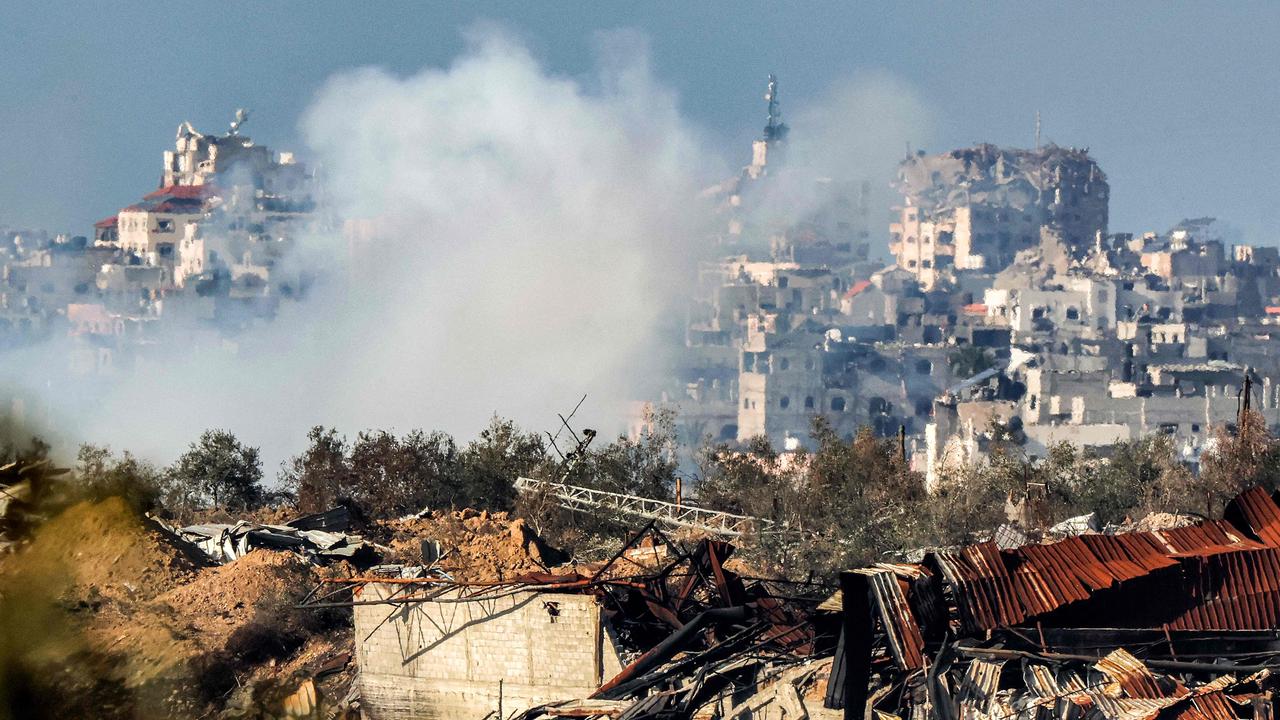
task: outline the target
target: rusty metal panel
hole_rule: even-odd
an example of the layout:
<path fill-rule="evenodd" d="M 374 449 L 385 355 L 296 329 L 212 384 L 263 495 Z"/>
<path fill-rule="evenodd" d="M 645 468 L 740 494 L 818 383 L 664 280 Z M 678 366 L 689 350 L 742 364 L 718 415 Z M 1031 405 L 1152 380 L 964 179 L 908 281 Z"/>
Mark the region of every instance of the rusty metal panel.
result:
<path fill-rule="evenodd" d="M 1148 667 L 1125 649 L 1120 648 L 1113 651 L 1098 661 L 1094 667 L 1102 673 L 1113 683 L 1119 687 L 1127 697 L 1138 699 L 1151 699 L 1164 698 L 1177 693 L 1178 687 L 1163 687 Z"/>
<path fill-rule="evenodd" d="M 1280 627 L 1280 548 L 1215 553 L 1186 559 L 1184 563 L 1188 594 L 1191 604 L 1188 610 L 1169 624 L 1174 629 L 1237 630 L 1262 630 Z"/>
<path fill-rule="evenodd" d="M 934 558 L 957 603 L 958 623 L 968 633 L 1019 623 L 1025 618 L 1025 613 L 1016 599 L 1012 581 L 999 551 L 994 544 L 989 542 L 965 547 L 957 553 L 941 552 L 935 554 Z"/>
<path fill-rule="evenodd" d="M 1266 545 L 1280 548 L 1280 509 L 1270 495 L 1260 487 L 1253 487 L 1245 491 L 1231 501 L 1226 510 L 1227 518 L 1237 518 L 1249 530 Z"/>
<path fill-rule="evenodd" d="M 868 577 L 869 595 L 879 616 L 887 637 L 890 652 L 899 668 L 905 670 L 917 670 L 924 666 L 924 641 L 920 627 L 907 598 L 905 582 L 900 580 L 893 570 L 875 567 L 852 571 Z"/>

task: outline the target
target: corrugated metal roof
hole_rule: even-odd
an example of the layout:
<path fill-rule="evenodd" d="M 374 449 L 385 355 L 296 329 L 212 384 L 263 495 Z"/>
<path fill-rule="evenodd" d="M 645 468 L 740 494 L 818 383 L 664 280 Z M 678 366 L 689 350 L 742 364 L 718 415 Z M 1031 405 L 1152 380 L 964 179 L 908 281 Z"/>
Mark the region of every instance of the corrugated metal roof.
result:
<path fill-rule="evenodd" d="M 1227 506 L 1226 513 L 1228 518 L 1236 517 L 1258 538 L 1265 544 L 1280 547 L 1280 510 L 1270 495 L 1260 487 L 1253 487 L 1240 494 Z"/>
<path fill-rule="evenodd" d="M 1016 624 L 1027 616 L 1021 605 L 1017 602 L 1012 578 L 997 547 L 991 541 L 962 548 L 959 553 L 941 552 L 935 554 L 935 559 L 945 579 L 952 587 L 958 607 L 960 625 L 969 632 Z"/>
<path fill-rule="evenodd" d="M 901 580 L 890 568 L 874 567 L 855 571 L 866 576 L 873 605 L 878 610 L 888 641 L 889 647 L 897 665 L 903 669 L 918 669 L 924 666 L 924 638 L 907 598 L 908 582 Z"/>
<path fill-rule="evenodd" d="M 1111 652 L 1096 663 L 1094 667 L 1100 671 L 1126 695 L 1131 698 L 1150 699 L 1163 698 L 1179 694 L 1179 687 L 1163 687 L 1153 673 L 1140 661 L 1125 649 L 1120 648 Z M 1185 693 L 1185 687 L 1180 689 Z"/>
<path fill-rule="evenodd" d="M 1169 625 L 1176 629 L 1212 629 L 1225 630 L 1272 629 L 1280 626 L 1280 549 L 1264 548 L 1247 552 L 1222 553 L 1195 559 L 1187 567 L 1192 604 L 1184 613 Z"/>
<path fill-rule="evenodd" d="M 951 633 L 980 637 L 991 630 L 1036 622 L 1069 622 L 1071 627 L 1167 627 L 1173 630 L 1267 630 L 1280 627 L 1280 506 L 1263 490 L 1247 492 L 1232 503 L 1237 522 L 1216 521 L 1166 530 L 1109 535 L 1092 534 L 1002 551 L 991 541 L 928 554 L 923 565 L 881 564 L 857 572 L 868 575 L 872 602 L 887 633 L 890 652 L 899 668 L 913 670 L 924 667 L 926 639 L 936 638 L 949 624 Z M 1146 711 L 1155 691 L 1140 684 L 1132 686 L 1121 704 L 1097 710 L 1111 717 L 1137 718 Z M 1076 698 L 1078 702 L 1106 703 L 1112 700 Z M 1056 617 L 1053 613 L 1073 605 L 1074 609 Z M 1124 682 L 1146 679 L 1124 676 Z M 1215 706 L 1204 711 L 1212 713 L 1222 709 Z"/>

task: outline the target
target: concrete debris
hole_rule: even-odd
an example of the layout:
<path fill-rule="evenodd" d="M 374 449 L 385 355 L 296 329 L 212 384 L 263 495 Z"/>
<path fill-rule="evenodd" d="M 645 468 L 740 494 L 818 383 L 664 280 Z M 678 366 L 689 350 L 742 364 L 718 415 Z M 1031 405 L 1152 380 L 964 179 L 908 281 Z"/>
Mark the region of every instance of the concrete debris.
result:
<path fill-rule="evenodd" d="M 1190 515 L 1162 512 L 1152 512 L 1136 522 L 1124 527 L 1127 531 L 1147 532 L 1185 527 L 1201 522 L 1202 518 Z"/>
<path fill-rule="evenodd" d="M 1103 528 L 1096 512 L 1092 512 L 1087 514 L 1069 518 L 1058 523 L 1049 528 L 1048 532 L 1049 536 L 1064 537 L 1069 537 L 1092 533 L 1099 533 Z"/>
<path fill-rule="evenodd" d="M 241 521 L 234 524 L 212 523 L 193 525 L 178 529 L 176 533 L 180 538 L 195 545 L 213 561 L 219 563 L 231 562 L 258 548 L 292 551 L 312 562 L 320 563 L 338 560 L 356 560 L 373 555 L 373 548 L 359 536 L 319 529 L 300 529 L 318 527 L 346 528 L 347 524 L 345 510 L 337 510 L 305 517 L 285 525 L 270 525 Z"/>
<path fill-rule="evenodd" d="M 807 585 L 747 578 L 725 567 L 735 548 L 727 543 L 707 539 L 685 549 L 649 523 L 606 562 L 595 566 L 575 565 L 498 580 L 461 582 L 436 575 L 417 578 L 370 576 L 325 581 L 301 607 L 332 607 L 333 587 L 349 589 L 355 617 L 362 708 L 372 717 L 477 717 L 500 712 L 502 717 L 608 717 L 623 720 L 650 717 L 731 717 L 770 717 L 738 707 L 747 693 L 770 687 L 754 706 L 778 708 L 775 717 L 802 717 L 805 693 L 822 691 L 817 682 L 831 666 L 838 623 L 836 615 L 815 610 L 825 593 L 806 598 Z M 791 678 L 785 687 L 770 685 L 778 677 Z M 809 669 L 794 676 L 785 674 L 798 667 Z"/>
<path fill-rule="evenodd" d="M 530 573 L 544 572 L 568 559 L 562 552 L 543 541 L 522 518 L 513 518 L 504 512 L 488 513 L 468 509 L 456 511 L 427 511 L 384 523 L 384 529 L 390 535 L 385 540 L 390 550 L 386 561 L 407 565 L 436 567 L 458 581 L 490 582 L 504 580 Z"/>

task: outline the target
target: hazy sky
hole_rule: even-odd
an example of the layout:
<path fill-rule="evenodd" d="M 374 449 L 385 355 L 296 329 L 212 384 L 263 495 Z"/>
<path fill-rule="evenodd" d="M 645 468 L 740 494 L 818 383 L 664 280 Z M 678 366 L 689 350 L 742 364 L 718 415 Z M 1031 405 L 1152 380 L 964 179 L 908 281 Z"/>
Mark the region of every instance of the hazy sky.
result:
<path fill-rule="evenodd" d="M 1113 230 L 1163 229 L 1184 216 L 1215 215 L 1242 229 L 1252 241 L 1274 243 L 1267 226 L 1280 199 L 1280 143 L 1275 130 L 1280 111 L 1280 4 L 1101 3 L 1041 4 L 793 3 L 359 3 L 310 1 L 293 3 L 3 3 L 0 15 L 0 224 L 88 233 L 90 223 L 132 201 L 158 183 L 161 151 L 171 146 L 176 125 L 189 118 L 201 130 L 221 132 L 238 105 L 253 110 L 246 133 L 275 148 L 303 150 L 298 122 L 324 80 L 336 71 L 371 64 L 402 74 L 448 63 L 464 47 L 461 31 L 479 21 L 494 21 L 519 35 L 552 71 L 577 78 L 589 72 L 595 31 L 631 27 L 650 37 L 655 75 L 678 93 L 682 111 L 734 165 L 747 161 L 747 143 L 762 125 L 762 84 L 769 71 L 781 76 L 784 107 L 800 105 L 842 79 L 873 71 L 891 74 L 927 100 L 935 136 L 918 139 L 918 147 L 938 151 L 979 141 L 1024 146 L 1032 145 L 1034 111 L 1042 112 L 1045 137 L 1062 145 L 1089 146 L 1111 179 Z"/>

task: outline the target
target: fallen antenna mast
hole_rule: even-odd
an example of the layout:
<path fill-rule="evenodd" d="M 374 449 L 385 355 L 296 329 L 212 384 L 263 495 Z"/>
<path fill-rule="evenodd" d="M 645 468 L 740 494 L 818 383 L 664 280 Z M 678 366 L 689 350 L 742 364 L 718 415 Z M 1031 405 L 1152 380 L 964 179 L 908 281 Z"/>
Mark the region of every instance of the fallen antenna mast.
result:
<path fill-rule="evenodd" d="M 567 416 L 558 413 L 561 426 L 555 435 L 545 433 L 562 461 L 558 483 L 521 477 L 513 483 L 517 491 L 525 493 L 545 493 L 562 508 L 573 511 L 588 511 L 605 510 L 658 522 L 674 527 L 694 529 L 718 536 L 734 538 L 749 530 L 766 531 L 774 524 L 766 519 L 711 510 L 637 496 L 572 485 L 565 482 L 585 456 L 589 446 L 598 433 L 592 429 L 584 429 L 580 435 L 568 424 L 586 399 L 586 394 Z M 561 452 L 556 442 L 562 432 L 567 431 L 576 441 L 575 449 L 566 454 Z"/>
<path fill-rule="evenodd" d="M 560 482 L 549 482 L 520 477 L 513 484 L 519 492 L 547 492 L 563 508 L 577 511 L 608 510 L 635 517 L 654 520 L 670 526 L 700 530 L 710 534 L 727 537 L 737 537 L 752 529 L 766 530 L 773 524 L 765 519 L 717 511 L 630 495 L 565 484 Z"/>

